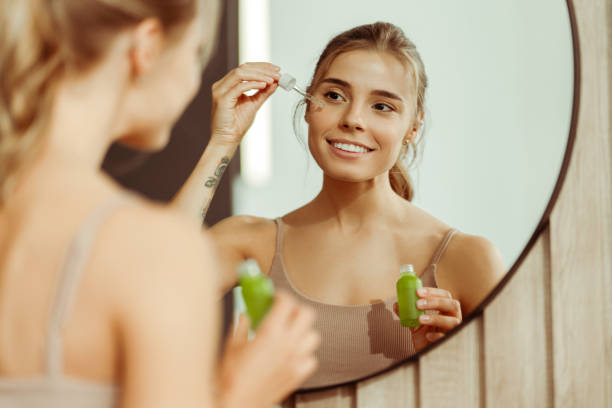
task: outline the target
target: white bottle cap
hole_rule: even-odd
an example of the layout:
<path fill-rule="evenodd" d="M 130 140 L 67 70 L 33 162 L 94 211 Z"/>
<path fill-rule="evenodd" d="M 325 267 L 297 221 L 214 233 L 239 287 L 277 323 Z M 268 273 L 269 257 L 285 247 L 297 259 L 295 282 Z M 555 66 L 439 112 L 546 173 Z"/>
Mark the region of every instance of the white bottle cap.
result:
<path fill-rule="evenodd" d="M 261 273 L 259 266 L 256 260 L 252 259 L 249 259 L 244 262 L 238 267 L 238 275 L 241 276 L 248 276 L 252 277 L 260 275 Z"/>
<path fill-rule="evenodd" d="M 407 264 L 400 266 L 400 273 L 402 274 L 406 273 L 408 274 L 415 275 L 415 273 L 414 268 L 412 264 Z"/>
<path fill-rule="evenodd" d="M 296 79 L 290 75 L 284 72 L 278 82 L 279 86 L 288 91 L 292 90 L 296 84 Z"/>

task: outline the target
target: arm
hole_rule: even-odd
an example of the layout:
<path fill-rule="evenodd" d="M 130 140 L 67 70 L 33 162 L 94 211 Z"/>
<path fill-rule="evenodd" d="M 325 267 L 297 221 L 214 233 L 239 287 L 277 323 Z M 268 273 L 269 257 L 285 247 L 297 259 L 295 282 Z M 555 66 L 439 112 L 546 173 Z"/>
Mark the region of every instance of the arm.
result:
<path fill-rule="evenodd" d="M 265 63 L 246 63 L 231 71 L 212 86 L 211 139 L 196 167 L 186 182 L 172 201 L 171 206 L 177 209 L 202 224 L 219 181 L 232 158 L 242 138 L 251 125 L 258 110 L 272 93 L 277 89 L 280 69 L 276 65 Z M 257 94 L 248 96 L 243 93 L 257 89 Z"/>

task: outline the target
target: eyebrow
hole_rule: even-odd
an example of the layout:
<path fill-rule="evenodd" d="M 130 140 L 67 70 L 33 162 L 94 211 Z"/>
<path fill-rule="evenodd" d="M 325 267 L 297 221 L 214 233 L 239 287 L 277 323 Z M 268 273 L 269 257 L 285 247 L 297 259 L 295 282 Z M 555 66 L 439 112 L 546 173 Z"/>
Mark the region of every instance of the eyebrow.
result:
<path fill-rule="evenodd" d="M 377 95 L 397 100 L 403 102 L 404 100 L 402 97 L 394 93 L 384 90 L 374 90 L 370 93 Z M 321 83 L 330 83 L 339 85 L 346 88 L 351 89 L 351 85 L 347 82 L 343 80 L 336 78 L 326 78 L 321 81 Z"/>

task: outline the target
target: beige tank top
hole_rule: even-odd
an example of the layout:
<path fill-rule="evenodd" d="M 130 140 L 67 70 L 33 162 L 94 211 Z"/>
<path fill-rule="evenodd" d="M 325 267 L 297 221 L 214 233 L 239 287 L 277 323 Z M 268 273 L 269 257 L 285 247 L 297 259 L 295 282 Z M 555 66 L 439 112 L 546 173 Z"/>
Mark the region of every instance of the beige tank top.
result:
<path fill-rule="evenodd" d="M 28 378 L 0 378 L 0 408 L 84 408 L 109 408 L 117 406 L 118 396 L 118 388 L 111 384 L 96 383 L 82 379 L 68 377 L 63 374 L 62 339 L 62 328 L 74 299 L 82 273 L 87 261 L 98 230 L 106 218 L 121 205 L 130 200 L 128 195 L 119 195 L 105 202 L 88 216 L 69 247 L 62 269 L 54 302 L 49 314 L 47 325 L 47 336 L 45 340 L 45 372 L 38 377 Z"/>
<path fill-rule="evenodd" d="M 302 302 L 312 307 L 318 313 L 315 325 L 321 336 L 321 344 L 316 353 L 319 363 L 317 371 L 302 385 L 301 389 L 307 389 L 333 385 L 356 380 L 376 373 L 415 354 L 415 350 L 410 329 L 400 325 L 399 319 L 393 311 L 393 304 L 397 301 L 396 297 L 379 303 L 350 306 L 329 304 L 317 301 L 299 292 L 290 281 L 282 258 L 283 240 L 283 224 L 281 218 L 276 218 L 277 238 L 276 249 L 269 275 L 276 288 L 284 289 L 293 294 Z M 436 266 L 456 230 L 451 228 L 432 257 L 430 264 L 420 277 L 424 287 L 438 287 L 436 279 Z"/>

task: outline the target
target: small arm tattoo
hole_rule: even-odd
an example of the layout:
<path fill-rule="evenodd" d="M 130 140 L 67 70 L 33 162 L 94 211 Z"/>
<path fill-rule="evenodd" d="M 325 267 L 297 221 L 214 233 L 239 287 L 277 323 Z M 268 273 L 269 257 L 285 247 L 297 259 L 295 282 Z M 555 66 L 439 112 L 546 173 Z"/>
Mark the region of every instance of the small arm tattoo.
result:
<path fill-rule="evenodd" d="M 215 168 L 214 176 L 208 178 L 206 182 L 205 181 L 205 186 L 209 188 L 215 188 L 219 182 L 219 181 L 227 168 L 230 161 L 228 157 L 223 157 L 220 162 L 216 169 Z"/>

